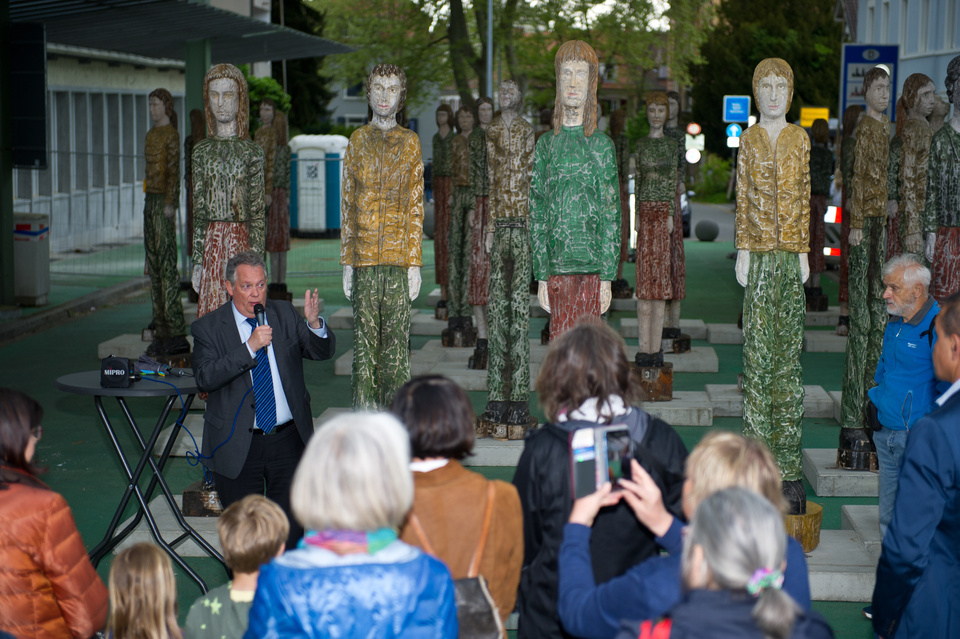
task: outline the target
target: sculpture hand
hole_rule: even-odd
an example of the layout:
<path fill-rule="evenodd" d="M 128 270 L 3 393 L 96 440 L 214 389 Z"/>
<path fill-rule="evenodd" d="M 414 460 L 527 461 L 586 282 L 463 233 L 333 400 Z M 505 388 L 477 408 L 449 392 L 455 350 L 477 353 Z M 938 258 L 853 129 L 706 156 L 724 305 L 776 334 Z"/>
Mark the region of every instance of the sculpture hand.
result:
<path fill-rule="evenodd" d="M 863 238 L 863 233 L 862 229 L 850 229 L 849 236 L 849 244 L 852 246 L 859 246 Z"/>
<path fill-rule="evenodd" d="M 193 290 L 199 294 L 202 276 L 202 266 L 198 265 L 194 265 L 191 277 L 191 282 Z"/>
<path fill-rule="evenodd" d="M 475 222 L 475 218 L 477 211 L 475 208 L 468 211 L 468 217 L 467 215 L 468 222 L 471 227 L 473 226 Z"/>
<path fill-rule="evenodd" d="M 315 288 L 312 293 L 308 288 L 305 292 L 304 301 L 304 316 L 308 324 L 311 328 L 320 329 L 319 316 L 319 301 L 318 290 Z"/>
<path fill-rule="evenodd" d="M 271 205 L 272 201 L 272 195 L 270 194 L 266 194 L 264 198 L 264 202 L 265 206 L 268 210 Z"/>
<path fill-rule="evenodd" d="M 543 281 L 539 281 L 538 286 L 538 301 L 540 305 L 548 314 L 551 312 L 550 307 L 549 296 L 547 282 Z"/>
<path fill-rule="evenodd" d="M 351 300 L 352 288 L 352 283 L 353 267 L 345 264 L 343 272 L 343 289 L 347 300 Z"/>
<path fill-rule="evenodd" d="M 740 249 L 737 253 L 736 263 L 735 268 L 736 278 L 739 284 L 743 287 L 747 287 L 750 261 L 750 250 Z"/>
<path fill-rule="evenodd" d="M 484 245 L 486 253 L 488 254 L 492 251 L 494 239 L 494 232 L 487 232 L 485 236 L 485 240 Z"/>
<path fill-rule="evenodd" d="M 806 283 L 810 276 L 809 257 L 808 253 L 800 253 L 799 256 L 800 271 L 802 282 Z"/>
<path fill-rule="evenodd" d="M 611 304 L 612 298 L 612 281 L 602 281 L 600 291 L 601 311 L 600 309 L 601 314 L 606 313 Z"/>
<path fill-rule="evenodd" d="M 172 204 L 165 204 L 163 212 L 164 216 L 168 219 L 173 219 L 175 214 L 176 207 Z"/>
<path fill-rule="evenodd" d="M 886 205 L 887 217 L 890 219 L 895 218 L 898 212 L 898 204 L 896 200 L 888 200 Z"/>
<path fill-rule="evenodd" d="M 452 208 L 453 202 L 454 199 L 452 194 L 448 196 L 447 204 L 448 208 Z"/>
<path fill-rule="evenodd" d="M 672 215 L 671 215 L 667 217 L 667 228 L 668 234 L 672 234 L 674 230 L 674 219 Z"/>
<path fill-rule="evenodd" d="M 409 291 L 409 297 L 410 301 L 414 301 L 418 296 L 421 288 L 422 280 L 420 267 L 413 266 L 408 268 L 407 274 Z"/>
<path fill-rule="evenodd" d="M 921 233 L 912 233 L 906 235 L 904 239 L 904 247 L 907 252 L 918 255 L 925 250 L 924 239 Z"/>
<path fill-rule="evenodd" d="M 936 240 L 936 233 L 930 232 L 926 234 L 926 241 L 925 254 L 928 261 L 932 264 L 934 261 L 934 256 Z"/>

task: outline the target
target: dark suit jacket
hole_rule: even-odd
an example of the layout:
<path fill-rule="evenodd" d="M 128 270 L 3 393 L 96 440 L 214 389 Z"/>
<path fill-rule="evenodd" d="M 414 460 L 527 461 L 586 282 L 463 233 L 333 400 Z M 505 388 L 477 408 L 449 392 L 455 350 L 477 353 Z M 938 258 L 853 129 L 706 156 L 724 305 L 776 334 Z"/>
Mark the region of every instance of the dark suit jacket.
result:
<path fill-rule="evenodd" d="M 944 405 L 918 420 L 910 432 L 902 459 L 893 518 L 883 541 L 873 597 L 873 623 L 875 631 L 885 637 L 960 637 L 960 392 L 948 399 Z"/>
<path fill-rule="evenodd" d="M 194 343 L 192 361 L 198 388 L 207 393 L 202 454 L 208 457 L 216 447 L 225 442 L 210 459 L 204 459 L 204 466 L 233 480 L 239 475 L 247 456 L 252 436 L 251 430 L 255 417 L 253 392 L 249 393 L 244 400 L 234 427 L 233 422 L 242 398 L 252 386 L 250 370 L 258 364 L 256 358 L 251 356 L 238 331 L 232 308 L 233 301 L 229 301 L 218 309 L 196 320 L 191 327 Z M 309 394 L 306 390 L 301 359 L 324 360 L 334 355 L 336 342 L 333 332 L 328 325 L 326 338 L 319 338 L 310 331 L 305 321 L 288 301 L 268 301 L 265 305 L 267 322 L 273 329 L 272 344 L 285 396 L 302 439 L 306 443 L 314 431 Z"/>

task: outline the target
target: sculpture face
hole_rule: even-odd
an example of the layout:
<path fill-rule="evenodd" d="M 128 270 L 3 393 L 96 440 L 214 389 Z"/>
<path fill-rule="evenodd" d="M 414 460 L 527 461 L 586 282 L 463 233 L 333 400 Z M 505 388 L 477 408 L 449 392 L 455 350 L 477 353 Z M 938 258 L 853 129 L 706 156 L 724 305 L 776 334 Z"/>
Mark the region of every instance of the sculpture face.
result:
<path fill-rule="evenodd" d="M 520 94 L 519 90 L 515 84 L 511 82 L 509 83 L 501 83 L 499 90 L 499 103 L 502 110 L 512 110 L 518 107 L 520 102 Z"/>
<path fill-rule="evenodd" d="M 273 122 L 275 115 L 275 110 L 274 106 L 266 103 L 261 103 L 259 111 L 261 120 L 264 125 L 269 125 Z"/>
<path fill-rule="evenodd" d="M 471 132 L 474 126 L 474 116 L 468 111 L 463 111 L 458 114 L 458 123 L 462 132 L 467 133 Z"/>
<path fill-rule="evenodd" d="M 757 99 L 758 109 L 765 118 L 776 119 L 785 117 L 788 102 L 791 96 L 792 90 L 787 79 L 774 73 L 762 79 L 758 84 L 757 93 Z"/>
<path fill-rule="evenodd" d="M 589 64 L 584 61 L 571 61 L 564 63 L 561 67 L 558 79 L 561 92 L 561 102 L 564 107 L 574 109 L 582 108 L 587 100 L 587 92 L 589 85 Z"/>
<path fill-rule="evenodd" d="M 668 119 L 671 120 L 675 119 L 678 115 L 679 111 L 679 104 L 677 100 L 673 98 L 668 98 L 668 103 L 669 107 L 668 112 Z"/>
<path fill-rule="evenodd" d="M 370 86 L 369 104 L 374 114 L 383 118 L 388 118 L 395 115 L 398 109 L 399 99 L 402 89 L 400 76 L 380 76 L 378 75 L 373 77 Z"/>
<path fill-rule="evenodd" d="M 663 127 L 667 119 L 667 115 L 668 107 L 661 104 L 652 104 L 647 107 L 647 118 L 650 125 L 651 129 L 659 129 Z"/>
<path fill-rule="evenodd" d="M 446 111 L 438 111 L 436 114 L 437 125 L 440 126 L 447 125 L 450 123 L 448 122 L 449 116 Z"/>
<path fill-rule="evenodd" d="M 236 121 L 239 105 L 238 87 L 235 81 L 227 78 L 219 78 L 211 81 L 209 85 L 209 106 L 217 122 L 221 124 L 229 124 Z"/>
<path fill-rule="evenodd" d="M 493 115 L 493 106 L 487 103 L 484 103 L 479 106 L 478 111 L 478 117 L 481 124 L 485 125 L 489 124 L 492 119 Z"/>
<path fill-rule="evenodd" d="M 919 116 L 925 118 L 929 116 L 933 111 L 936 100 L 935 87 L 932 81 L 917 92 L 914 109 Z"/>
<path fill-rule="evenodd" d="M 889 77 L 880 77 L 875 80 L 865 94 L 864 98 L 869 108 L 875 111 L 880 112 L 884 111 L 889 105 L 890 93 L 890 84 Z"/>
<path fill-rule="evenodd" d="M 149 118 L 155 123 L 161 121 L 164 117 L 166 115 L 165 106 L 162 100 L 157 97 L 151 97 L 149 100 Z"/>

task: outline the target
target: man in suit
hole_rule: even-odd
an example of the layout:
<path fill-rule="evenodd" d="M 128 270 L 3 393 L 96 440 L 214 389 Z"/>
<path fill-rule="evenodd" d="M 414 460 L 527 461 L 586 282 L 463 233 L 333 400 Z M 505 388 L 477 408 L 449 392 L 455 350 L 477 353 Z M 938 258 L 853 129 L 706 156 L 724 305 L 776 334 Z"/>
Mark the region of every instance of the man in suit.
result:
<path fill-rule="evenodd" d="M 943 301 L 935 325 L 937 339 L 932 354 L 935 374 L 939 379 L 953 383 L 935 402 L 940 406 L 915 423 L 907 440 L 900 471 L 899 487 L 892 520 L 884 538 L 872 601 L 873 625 L 879 637 L 960 637 L 960 431 L 957 427 L 960 416 L 960 295 L 955 293 Z"/>
<path fill-rule="evenodd" d="M 302 359 L 323 360 L 333 356 L 336 343 L 335 336 L 319 315 L 319 300 L 316 289 L 305 293 L 305 321 L 301 320 L 290 302 L 267 299 L 266 266 L 259 254 L 248 251 L 233 256 L 227 263 L 225 287 L 232 300 L 192 323 L 191 329 L 194 339 L 193 365 L 198 388 L 208 393 L 202 451 L 204 465 L 211 471 L 223 508 L 249 494 L 263 494 L 278 503 L 290 519 L 291 529 L 287 547 L 292 548 L 303 532 L 293 517 L 289 505 L 290 484 L 303 450 L 314 429 L 309 396 L 304 382 Z M 266 324 L 259 325 L 254 311 L 257 304 L 265 305 Z"/>

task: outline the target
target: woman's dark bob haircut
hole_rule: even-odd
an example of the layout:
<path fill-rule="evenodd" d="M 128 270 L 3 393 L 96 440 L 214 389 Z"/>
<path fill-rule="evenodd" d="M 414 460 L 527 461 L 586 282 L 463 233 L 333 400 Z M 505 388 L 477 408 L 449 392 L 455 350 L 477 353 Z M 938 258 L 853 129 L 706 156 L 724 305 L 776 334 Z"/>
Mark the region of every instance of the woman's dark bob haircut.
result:
<path fill-rule="evenodd" d="M 551 342 L 542 364 L 535 385 L 540 404 L 549 420 L 555 423 L 560 415 L 578 408 L 589 398 L 597 398 L 602 405 L 611 395 L 619 395 L 627 406 L 631 405 L 636 393 L 622 338 L 610 328 L 596 320 L 585 320 Z"/>
<path fill-rule="evenodd" d="M 470 455 L 475 443 L 475 417 L 471 403 L 465 391 L 448 378 L 436 375 L 413 378 L 399 389 L 391 403 L 390 410 L 404 425 L 410 436 L 412 457 L 422 459 L 440 457 L 462 460 Z"/>

